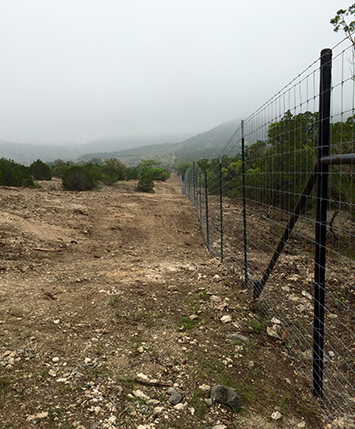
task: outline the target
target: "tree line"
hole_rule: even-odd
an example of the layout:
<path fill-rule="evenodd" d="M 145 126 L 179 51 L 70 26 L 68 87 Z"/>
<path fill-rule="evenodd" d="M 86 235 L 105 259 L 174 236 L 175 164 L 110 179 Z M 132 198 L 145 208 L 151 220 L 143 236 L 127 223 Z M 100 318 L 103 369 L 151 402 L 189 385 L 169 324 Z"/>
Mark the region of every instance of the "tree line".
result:
<path fill-rule="evenodd" d="M 73 191 L 84 191 L 94 189 L 98 184 L 113 185 L 118 181 L 131 180 L 133 179 L 138 180 L 137 190 L 144 192 L 152 192 L 154 187 L 154 181 L 166 181 L 170 176 L 168 169 L 160 167 L 160 162 L 153 160 L 142 160 L 137 166 L 127 168 L 118 158 L 111 158 L 104 160 L 94 158 L 88 162 L 76 163 L 72 161 L 55 160 L 54 162 L 46 163 L 40 160 L 35 161 L 29 166 L 24 166 L 10 159 L 0 158 L 0 185 L 4 186 L 27 187 L 36 187 L 36 181 L 50 180 L 54 177 L 62 178 L 63 189 Z"/>
<path fill-rule="evenodd" d="M 281 119 L 270 124 L 265 138 L 249 145 L 247 141 L 244 154 L 245 180 L 245 192 L 248 199 L 255 200 L 284 209 L 292 209 L 296 203 L 303 188 L 317 160 L 318 118 L 318 113 L 307 112 L 294 115 L 288 110 Z M 207 159 L 201 159 L 196 162 L 200 169 L 207 172 L 207 178 L 208 190 L 211 194 L 220 192 L 221 180 L 224 195 L 234 198 L 240 197 L 242 193 L 242 154 L 240 153 L 233 157 L 223 156 L 211 160 Z M 354 172 L 352 165 L 331 165 L 329 169 L 329 200 L 351 204 L 355 202 Z M 355 131 L 355 115 L 350 117 L 344 122 L 332 123 L 330 128 L 331 138 L 330 154 L 345 154 L 353 152 Z M 192 163 L 188 162 L 182 162 L 177 167 L 178 173 L 183 176 Z"/>

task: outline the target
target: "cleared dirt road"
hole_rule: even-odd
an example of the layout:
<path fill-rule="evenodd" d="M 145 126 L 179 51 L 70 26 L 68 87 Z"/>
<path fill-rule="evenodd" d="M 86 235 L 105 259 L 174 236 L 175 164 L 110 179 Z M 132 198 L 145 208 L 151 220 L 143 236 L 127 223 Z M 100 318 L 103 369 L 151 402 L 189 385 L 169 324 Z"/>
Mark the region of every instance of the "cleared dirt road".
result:
<path fill-rule="evenodd" d="M 268 321 L 254 311 L 238 274 L 234 275 L 206 252 L 195 211 L 186 197 L 181 195 L 179 182 L 174 178 L 156 185 L 154 194 L 136 193 L 131 182 L 86 193 L 66 192 L 59 189 L 57 182 L 44 183 L 40 189 L 0 189 L 0 428 L 150 428 L 270 428 L 323 427 L 308 385 L 304 384 L 283 353 L 282 345 L 268 338 L 264 330 Z M 237 413 L 222 404 L 207 405 L 208 386 L 222 384 L 237 390 L 241 397 L 241 410 Z M 171 384 L 184 397 L 179 405 L 173 406 L 166 391 Z M 237 332 L 248 338 L 248 343 L 228 340 L 226 335 Z M 283 416 L 277 421 L 270 416 L 277 411 Z M 228 324 L 221 321 L 222 316 L 231 316 Z"/>

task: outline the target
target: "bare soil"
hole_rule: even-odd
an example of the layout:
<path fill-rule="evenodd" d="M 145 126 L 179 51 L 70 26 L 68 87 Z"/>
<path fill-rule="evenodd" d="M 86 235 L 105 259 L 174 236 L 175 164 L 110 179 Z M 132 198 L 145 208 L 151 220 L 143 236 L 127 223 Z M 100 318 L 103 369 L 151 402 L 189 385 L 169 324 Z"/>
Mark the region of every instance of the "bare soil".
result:
<path fill-rule="evenodd" d="M 288 360 L 281 343 L 265 335 L 268 321 L 254 311 L 251 299 L 244 289 L 238 273 L 234 274 L 206 252 L 195 210 L 187 198 L 181 195 L 179 182 L 173 176 L 168 182 L 156 184 L 154 194 L 137 193 L 130 182 L 89 192 L 63 192 L 58 181 L 44 182 L 37 189 L 0 188 L 0 428 L 24 428 L 147 428 L 321 428 L 324 424 L 309 385 L 304 383 Z M 241 398 L 241 409 L 237 412 L 221 404 L 207 405 L 208 386 L 222 384 L 236 390 Z M 178 406 L 171 405 L 166 390 L 172 384 L 184 397 Z M 248 343 L 228 340 L 226 336 L 234 331 L 250 339 Z M 282 416 L 278 421 L 271 417 L 277 410 Z M 221 321 L 222 316 L 232 316 L 227 324 Z"/>

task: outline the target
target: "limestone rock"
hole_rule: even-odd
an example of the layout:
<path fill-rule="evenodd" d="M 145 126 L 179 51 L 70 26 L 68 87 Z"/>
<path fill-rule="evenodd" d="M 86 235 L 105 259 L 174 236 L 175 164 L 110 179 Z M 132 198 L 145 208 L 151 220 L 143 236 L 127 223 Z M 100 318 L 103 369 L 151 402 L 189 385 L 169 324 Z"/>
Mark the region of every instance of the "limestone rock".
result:
<path fill-rule="evenodd" d="M 166 393 L 170 395 L 169 400 L 170 403 L 175 406 L 176 405 L 180 403 L 182 401 L 183 397 L 177 390 L 173 388 L 169 388 Z"/>
<path fill-rule="evenodd" d="M 235 341 L 240 341 L 244 343 L 249 343 L 250 339 L 241 334 L 236 333 L 232 333 L 227 335 L 227 339 L 229 339 Z"/>
<path fill-rule="evenodd" d="M 228 405 L 234 410 L 238 410 L 240 407 L 240 398 L 237 392 L 224 386 L 220 385 L 216 385 L 212 387 L 211 391 L 210 398 L 212 401 L 212 403 L 218 403 L 226 405 Z"/>

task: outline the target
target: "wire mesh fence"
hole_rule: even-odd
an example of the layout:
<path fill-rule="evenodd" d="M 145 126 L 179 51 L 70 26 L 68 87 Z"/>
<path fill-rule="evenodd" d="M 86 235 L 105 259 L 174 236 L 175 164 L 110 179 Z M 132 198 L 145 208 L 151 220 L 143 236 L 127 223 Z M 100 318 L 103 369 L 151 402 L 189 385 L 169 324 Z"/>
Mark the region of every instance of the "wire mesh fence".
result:
<path fill-rule="evenodd" d="M 298 373 L 308 380 L 333 426 L 355 424 L 355 313 L 355 188 L 354 184 L 355 84 L 355 65 L 354 46 L 344 41 L 332 50 L 323 50 L 320 57 L 279 92 L 244 121 L 224 147 L 219 159 L 197 161 L 185 173 L 183 190 L 196 207 L 204 240 L 212 255 L 217 257 L 237 273 L 261 309 L 275 322 L 269 326 L 270 334 L 279 338 Z"/>

